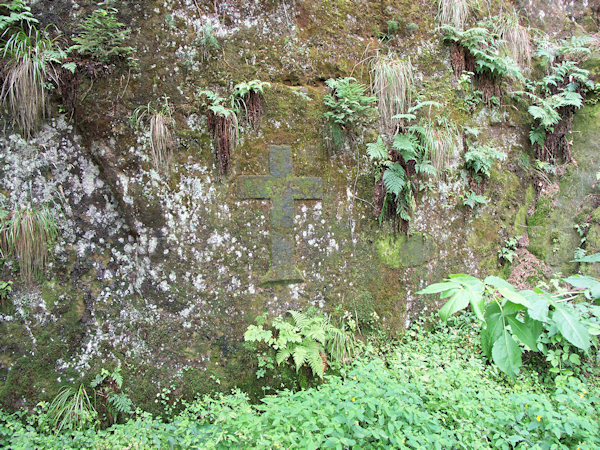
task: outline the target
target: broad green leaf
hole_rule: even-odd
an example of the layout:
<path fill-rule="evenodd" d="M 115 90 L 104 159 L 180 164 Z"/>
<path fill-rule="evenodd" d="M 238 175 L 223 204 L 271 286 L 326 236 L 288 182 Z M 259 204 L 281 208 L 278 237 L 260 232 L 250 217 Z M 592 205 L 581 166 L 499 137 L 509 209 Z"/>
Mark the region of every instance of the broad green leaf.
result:
<path fill-rule="evenodd" d="M 469 296 L 464 294 L 464 292 L 460 291 L 453 294 L 443 307 L 439 311 L 440 316 L 443 321 L 447 321 L 448 317 L 456 312 L 466 308 L 469 303 Z"/>
<path fill-rule="evenodd" d="M 582 323 L 573 315 L 561 307 L 559 307 L 553 312 L 552 319 L 563 337 L 567 339 L 573 345 L 585 351 L 589 349 L 591 343 L 590 340 L 590 334 Z"/>
<path fill-rule="evenodd" d="M 519 373 L 519 369 L 522 363 L 521 356 L 521 349 L 506 329 L 503 329 L 500 338 L 495 341 L 492 348 L 492 358 L 497 367 L 512 378 Z"/>
<path fill-rule="evenodd" d="M 584 289 L 590 289 L 590 292 L 593 299 L 600 298 L 600 281 L 592 277 L 578 275 L 574 275 L 562 280 L 568 283 L 577 288 Z"/>
<path fill-rule="evenodd" d="M 484 281 L 487 285 L 491 286 L 497 290 L 503 297 L 512 302 L 523 305 L 527 307 L 529 306 L 529 302 L 524 296 L 519 293 L 513 285 L 502 279 L 498 277 L 494 276 L 488 276 Z"/>
<path fill-rule="evenodd" d="M 540 294 L 529 290 L 525 290 L 520 293 L 529 300 L 530 304 L 528 309 L 528 313 L 531 318 L 542 322 L 546 322 L 548 318 L 549 308 L 550 303 L 548 299 L 545 294 Z"/>
<path fill-rule="evenodd" d="M 497 288 L 497 290 L 503 297 L 511 302 L 522 305 L 526 307 L 530 307 L 530 302 L 523 295 L 516 291 L 512 289 L 501 288 Z"/>
<path fill-rule="evenodd" d="M 583 256 L 584 257 L 577 258 L 571 261 L 572 262 L 580 262 L 591 263 L 600 262 L 600 253 L 595 253 L 595 254 Z"/>
<path fill-rule="evenodd" d="M 541 322 L 530 318 L 523 323 L 514 316 L 507 316 L 506 319 L 507 323 L 509 324 L 514 335 L 516 335 L 519 340 L 532 350 L 537 351 L 537 342 L 542 330 Z"/>
<path fill-rule="evenodd" d="M 492 337 L 492 332 L 489 327 L 485 327 L 487 328 L 482 328 L 481 333 L 481 342 L 482 350 L 486 356 L 488 360 L 492 361 L 492 348 L 494 341 Z"/>
<path fill-rule="evenodd" d="M 502 332 L 504 325 L 502 318 L 502 311 L 498 303 L 494 302 L 489 304 L 485 311 L 485 316 L 486 328 L 492 345 L 500 336 Z"/>
<path fill-rule="evenodd" d="M 457 289 L 461 287 L 460 283 L 452 282 L 443 282 L 437 283 L 432 284 L 421 290 L 416 293 L 422 295 L 427 294 L 433 294 L 438 293 L 452 289 Z"/>
<path fill-rule="evenodd" d="M 497 289 L 502 288 L 516 290 L 516 288 L 511 284 L 505 280 L 496 276 L 489 276 L 485 278 L 484 283 L 493 287 Z"/>

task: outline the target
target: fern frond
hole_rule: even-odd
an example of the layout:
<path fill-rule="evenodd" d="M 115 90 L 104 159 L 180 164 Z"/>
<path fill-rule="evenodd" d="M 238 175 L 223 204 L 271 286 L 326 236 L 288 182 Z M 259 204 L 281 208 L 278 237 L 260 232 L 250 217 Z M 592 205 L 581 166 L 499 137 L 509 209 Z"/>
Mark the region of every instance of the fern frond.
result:
<path fill-rule="evenodd" d="M 367 143 L 367 154 L 372 161 L 380 161 L 386 159 L 388 156 L 388 150 L 380 135 L 375 143 Z"/>
<path fill-rule="evenodd" d="M 402 191 L 406 186 L 406 176 L 405 172 L 403 168 L 399 163 L 395 162 L 388 168 L 385 171 L 382 178 L 384 185 L 387 191 L 393 194 L 397 197 Z"/>
<path fill-rule="evenodd" d="M 308 356 L 309 350 L 305 345 L 301 344 L 296 345 L 292 351 L 292 355 L 296 366 L 296 371 L 298 372 L 300 368 L 306 361 Z"/>

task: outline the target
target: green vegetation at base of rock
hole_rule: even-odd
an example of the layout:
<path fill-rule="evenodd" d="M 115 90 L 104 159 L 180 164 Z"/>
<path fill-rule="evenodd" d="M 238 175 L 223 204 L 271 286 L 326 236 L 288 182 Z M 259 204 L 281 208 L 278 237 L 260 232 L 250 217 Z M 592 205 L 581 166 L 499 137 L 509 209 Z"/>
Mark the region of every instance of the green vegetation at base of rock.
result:
<path fill-rule="evenodd" d="M 148 413 L 138 412 L 135 418 L 102 431 L 65 431 L 55 434 L 50 431 L 43 407 L 35 413 L 12 415 L 0 412 L 0 441 L 9 448 L 34 447 L 57 448 L 129 448 L 133 447 L 256 448 L 360 447 L 365 448 L 394 447 L 500 447 L 509 445 L 524 448 L 534 443 L 542 447 L 597 448 L 600 444 L 599 411 L 600 393 L 597 372 L 553 379 L 532 361 L 526 363 L 521 374 L 513 381 L 509 381 L 479 356 L 479 329 L 472 317 L 452 318 L 447 325 L 434 321 L 430 330 L 420 321 L 409 330 L 404 340 L 375 348 L 367 346 L 364 355 L 340 375 L 327 376 L 322 385 L 297 392 L 285 390 L 263 398 L 260 404 L 253 404 L 242 391 L 200 398 L 186 405 L 184 410 L 165 421 Z"/>

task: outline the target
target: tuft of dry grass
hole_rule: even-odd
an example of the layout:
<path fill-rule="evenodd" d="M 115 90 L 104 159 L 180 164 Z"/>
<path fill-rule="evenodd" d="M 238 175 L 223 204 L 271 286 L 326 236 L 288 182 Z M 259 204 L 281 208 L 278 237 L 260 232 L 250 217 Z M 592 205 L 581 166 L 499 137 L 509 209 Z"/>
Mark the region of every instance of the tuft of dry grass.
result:
<path fill-rule="evenodd" d="M 18 207 L 14 209 L 8 218 L 2 225 L 0 232 L 2 247 L 5 255 L 13 255 L 17 258 L 22 278 L 27 281 L 31 281 L 35 273 L 45 267 L 48 255 L 48 248 L 57 236 L 57 226 L 50 209 L 46 206 L 35 208 L 30 204 L 23 207 Z"/>
<path fill-rule="evenodd" d="M 514 7 L 509 12 L 501 16 L 500 20 L 496 24 L 496 31 L 504 41 L 504 45 L 509 55 L 518 63 L 523 66 L 531 64 L 532 53 L 531 39 L 528 28 L 519 24 L 519 16 Z"/>
<path fill-rule="evenodd" d="M 170 167 L 173 155 L 173 150 L 175 146 L 175 141 L 169 127 L 171 119 L 161 111 L 152 115 L 150 119 L 150 139 L 152 159 L 155 169 L 160 172 L 168 172 Z"/>
<path fill-rule="evenodd" d="M 430 120 L 423 125 L 427 135 L 426 144 L 428 155 L 438 175 L 442 173 L 450 164 L 451 158 L 453 154 L 458 154 L 462 142 L 460 134 L 455 124 L 445 119 L 440 119 L 436 125 Z"/>
<path fill-rule="evenodd" d="M 449 25 L 461 31 L 463 30 L 470 13 L 472 0 L 439 0 L 438 5 L 438 20 L 443 25 Z"/>
<path fill-rule="evenodd" d="M 393 116 L 406 113 L 411 102 L 414 88 L 414 77 L 413 68 L 410 58 L 403 60 L 390 57 L 378 57 L 373 65 L 372 71 L 373 85 L 373 94 L 377 97 L 378 103 L 378 108 L 383 129 L 390 134 L 395 132 L 398 126 L 399 120 Z"/>
<path fill-rule="evenodd" d="M 58 64 L 66 57 L 65 53 L 56 45 L 54 40 L 47 38 L 47 29 L 39 30 L 31 25 L 28 30 L 20 29 L 9 36 L 6 42 L 2 44 L 2 57 L 9 61 L 5 70 L 4 79 L 0 93 L 0 101 L 10 112 L 16 125 L 22 132 L 26 138 L 30 138 L 38 128 L 46 116 L 48 108 L 46 82 L 50 80 L 58 85 L 58 76 L 54 69 L 53 64 Z"/>

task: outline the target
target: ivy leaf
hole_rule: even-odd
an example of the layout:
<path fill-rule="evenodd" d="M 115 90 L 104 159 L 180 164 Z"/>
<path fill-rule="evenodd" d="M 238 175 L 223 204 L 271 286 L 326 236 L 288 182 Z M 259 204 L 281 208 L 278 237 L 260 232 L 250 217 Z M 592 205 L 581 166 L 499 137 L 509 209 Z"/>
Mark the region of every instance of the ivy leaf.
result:
<path fill-rule="evenodd" d="M 512 378 L 519 374 L 519 369 L 522 364 L 521 354 L 522 352 L 520 347 L 514 340 L 508 331 L 504 328 L 500 337 L 500 338 L 495 341 L 492 348 L 492 358 L 497 367 Z"/>
<path fill-rule="evenodd" d="M 589 333 L 583 324 L 573 315 L 562 307 L 557 307 L 552 316 L 552 319 L 560 332 L 569 342 L 578 348 L 587 351 L 591 345 Z"/>

